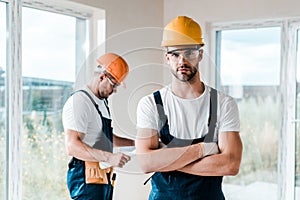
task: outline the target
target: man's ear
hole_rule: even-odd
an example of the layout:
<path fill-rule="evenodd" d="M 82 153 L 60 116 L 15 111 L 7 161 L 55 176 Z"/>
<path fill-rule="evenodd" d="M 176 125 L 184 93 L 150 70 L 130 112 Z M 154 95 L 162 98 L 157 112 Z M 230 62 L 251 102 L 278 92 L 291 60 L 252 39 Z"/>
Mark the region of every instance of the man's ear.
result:
<path fill-rule="evenodd" d="M 200 49 L 199 52 L 198 62 L 200 62 L 202 60 L 203 56 L 203 49 Z"/>
<path fill-rule="evenodd" d="M 169 64 L 170 60 L 169 54 L 167 53 L 165 53 L 165 59 L 167 64 Z"/>
<path fill-rule="evenodd" d="M 105 78 L 106 75 L 104 73 L 100 73 L 102 74 L 99 74 L 98 80 L 101 81 Z"/>

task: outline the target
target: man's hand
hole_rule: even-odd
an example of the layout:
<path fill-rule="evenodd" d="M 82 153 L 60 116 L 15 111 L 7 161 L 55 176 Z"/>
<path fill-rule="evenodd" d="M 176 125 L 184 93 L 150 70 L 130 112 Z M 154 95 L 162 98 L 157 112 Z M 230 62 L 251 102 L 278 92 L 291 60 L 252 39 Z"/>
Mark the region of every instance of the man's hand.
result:
<path fill-rule="evenodd" d="M 185 166 L 177 171 L 179 171 L 200 176 L 233 176 L 238 174 L 242 157 L 242 142 L 240 137 L 239 132 L 235 132 L 231 131 L 232 132 L 220 132 L 218 140 L 218 145 L 220 152 L 212 156 L 207 156 L 204 158 Z M 216 145 L 212 145 L 213 148 L 205 144 L 201 143 L 197 145 L 203 146 L 204 151 L 211 155 L 216 153 L 216 148 L 215 150 Z"/>
<path fill-rule="evenodd" d="M 118 167 L 122 168 L 129 160 L 130 162 L 130 156 L 127 155 L 123 153 L 119 152 L 118 153 L 114 153 L 110 155 L 108 159 L 108 164 L 109 162 L 112 166 L 116 167 Z"/>

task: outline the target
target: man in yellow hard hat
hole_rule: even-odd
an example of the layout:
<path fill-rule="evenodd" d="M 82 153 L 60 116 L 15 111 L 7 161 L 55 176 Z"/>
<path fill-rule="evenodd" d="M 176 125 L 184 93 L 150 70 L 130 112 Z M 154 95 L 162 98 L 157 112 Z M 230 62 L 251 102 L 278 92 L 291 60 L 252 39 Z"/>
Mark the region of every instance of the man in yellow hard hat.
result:
<path fill-rule="evenodd" d="M 222 190 L 222 177 L 226 175 L 234 175 L 238 173 L 242 156 L 242 144 L 239 133 L 240 125 L 237 104 L 233 98 L 210 87 L 202 82 L 200 78 L 199 64 L 203 57 L 203 48 L 202 30 L 198 23 L 186 16 L 179 16 L 171 21 L 164 29 L 162 45 L 166 49 L 165 58 L 172 74 L 171 84 L 141 99 L 137 108 L 137 120 L 138 136 L 135 141 L 136 149 L 142 170 L 146 173 L 155 172 L 151 179 L 152 188 L 149 198 L 151 200 L 166 200 L 170 199 L 185 200 L 225 200 Z"/>
<path fill-rule="evenodd" d="M 66 102 L 63 109 L 63 122 L 65 133 L 66 148 L 67 152 L 72 158 L 69 164 L 69 168 L 67 176 L 67 182 L 71 199 L 90 200 L 108 200 L 112 199 L 113 183 L 115 176 L 113 172 L 113 167 L 122 167 L 131 159 L 128 155 L 121 153 L 113 153 L 113 142 L 121 143 L 124 145 L 134 145 L 132 140 L 119 137 L 113 134 L 109 109 L 107 99 L 113 92 L 116 92 L 117 88 L 125 78 L 128 73 L 128 66 L 125 60 L 117 54 L 111 53 L 107 53 L 97 59 L 98 65 L 95 70 L 93 76 L 86 87 L 73 93 Z M 107 163 L 101 166 L 99 162 Z"/>

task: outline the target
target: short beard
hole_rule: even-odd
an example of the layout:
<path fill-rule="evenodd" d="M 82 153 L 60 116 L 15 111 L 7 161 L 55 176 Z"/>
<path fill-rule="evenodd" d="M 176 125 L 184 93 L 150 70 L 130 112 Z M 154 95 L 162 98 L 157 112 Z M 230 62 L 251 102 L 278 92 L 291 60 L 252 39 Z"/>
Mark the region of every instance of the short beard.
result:
<path fill-rule="evenodd" d="M 183 82 L 188 82 L 193 79 L 198 71 L 197 67 L 191 67 L 187 65 L 183 65 L 185 66 L 182 66 L 176 69 L 176 72 L 175 70 L 171 70 L 171 72 L 173 75 L 174 76 L 179 80 Z M 178 75 L 177 72 L 179 68 L 186 68 L 191 70 L 191 74 L 189 75 L 183 74 L 185 75 Z"/>
<path fill-rule="evenodd" d="M 102 91 L 99 91 L 98 94 L 99 95 L 99 99 L 106 99 L 114 92 L 112 91 L 109 95 L 105 95 Z"/>

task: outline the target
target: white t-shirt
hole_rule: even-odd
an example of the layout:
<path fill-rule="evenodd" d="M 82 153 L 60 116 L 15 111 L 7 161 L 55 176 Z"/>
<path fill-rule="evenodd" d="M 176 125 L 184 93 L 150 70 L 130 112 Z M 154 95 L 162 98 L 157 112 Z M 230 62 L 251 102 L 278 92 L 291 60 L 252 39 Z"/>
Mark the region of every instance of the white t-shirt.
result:
<path fill-rule="evenodd" d="M 208 123 L 210 104 L 210 92 L 211 88 L 205 85 L 204 93 L 195 99 L 185 99 L 175 96 L 172 92 L 168 85 L 160 90 L 161 96 L 165 113 L 167 117 L 170 130 L 170 134 L 179 139 L 192 139 L 204 137 L 208 132 Z M 233 98 L 219 91 L 217 93 L 218 97 L 217 120 L 214 141 L 217 141 L 218 133 L 229 131 L 235 131 L 239 132 L 240 128 L 239 114 L 237 104 Z M 158 131 L 162 128 L 163 124 L 159 119 L 159 116 L 153 94 L 143 97 L 139 102 L 137 109 L 137 128 L 142 128 L 153 129 Z"/>
<path fill-rule="evenodd" d="M 82 92 L 77 92 L 70 96 L 66 102 L 63 108 L 62 116 L 64 129 L 68 129 L 77 131 L 81 133 L 85 134 L 84 138 L 81 138 L 83 142 L 90 146 L 99 149 L 101 148 L 97 146 L 93 146 L 99 141 L 101 135 L 104 134 L 102 128 L 102 123 L 101 118 L 96 109 L 94 105 L 87 95 Z M 110 116 L 105 104 L 104 100 L 101 100 L 95 96 L 89 88 L 85 87 L 86 88 L 82 88 L 87 91 L 98 105 L 103 117 L 110 119 Z"/>

